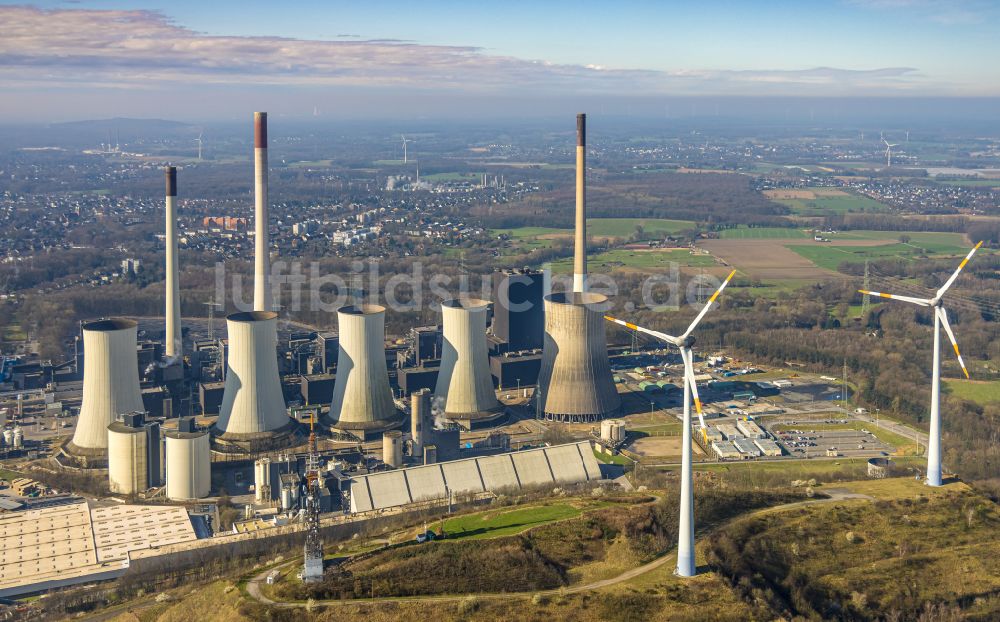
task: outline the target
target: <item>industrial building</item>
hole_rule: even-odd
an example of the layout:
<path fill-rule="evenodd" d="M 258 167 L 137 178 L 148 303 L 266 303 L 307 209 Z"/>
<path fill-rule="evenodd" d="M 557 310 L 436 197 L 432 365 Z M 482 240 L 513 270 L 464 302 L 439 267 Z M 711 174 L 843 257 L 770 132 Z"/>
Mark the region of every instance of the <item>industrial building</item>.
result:
<path fill-rule="evenodd" d="M 6 598 L 122 576 L 129 566 L 129 555 L 134 551 L 193 541 L 198 538 L 185 509 L 181 507 L 124 505 L 90 509 L 84 500 L 70 498 L 60 502 L 49 502 L 34 508 L 0 514 L 0 597 Z"/>
<path fill-rule="evenodd" d="M 353 477 L 350 487 L 350 511 L 354 513 L 391 508 L 424 501 L 445 499 L 452 495 L 463 495 L 521 489 L 526 487 L 557 484 L 569 484 L 601 480 L 601 471 L 589 441 L 484 457 L 466 459 Z"/>
<path fill-rule="evenodd" d="M 718 423 L 717 426 L 718 430 L 723 434 L 726 440 L 732 441 L 732 440 L 744 438 L 743 433 L 734 425 L 730 423 Z"/>
<path fill-rule="evenodd" d="M 753 442 L 760 450 L 763 455 L 769 457 L 780 457 L 783 453 L 779 445 L 773 440 L 765 438 L 755 439 Z"/>
<path fill-rule="evenodd" d="M 491 331 L 493 350 L 498 354 L 536 350 L 543 347 L 544 323 L 543 297 L 544 293 L 544 274 L 540 271 L 524 268 L 494 272 L 492 285 L 493 315 Z"/>
<path fill-rule="evenodd" d="M 743 458 L 740 452 L 731 441 L 725 440 L 727 441 L 716 441 L 711 444 L 712 449 L 719 460 L 739 460 Z"/>
<path fill-rule="evenodd" d="M 733 444 L 740 453 L 743 458 L 755 458 L 760 456 L 762 452 L 752 440 L 743 438 L 737 438 L 732 441 Z"/>
<path fill-rule="evenodd" d="M 737 430 L 750 439 L 765 439 L 770 436 L 752 420 L 737 420 L 736 426 Z"/>

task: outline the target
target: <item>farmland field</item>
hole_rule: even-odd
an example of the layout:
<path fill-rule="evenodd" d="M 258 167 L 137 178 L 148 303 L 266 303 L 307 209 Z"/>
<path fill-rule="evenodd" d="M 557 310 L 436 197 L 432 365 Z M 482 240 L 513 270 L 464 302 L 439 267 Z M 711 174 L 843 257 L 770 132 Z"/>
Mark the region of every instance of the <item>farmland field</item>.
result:
<path fill-rule="evenodd" d="M 683 267 L 706 268 L 718 266 L 716 260 L 709 254 L 692 254 L 687 248 L 681 249 L 616 249 L 591 255 L 588 260 L 588 269 L 593 272 L 609 272 L 615 269 L 626 269 L 661 272 L 667 270 L 673 263 Z M 563 258 L 551 263 L 551 268 L 554 273 L 571 273 L 573 266 L 573 258 Z"/>
<path fill-rule="evenodd" d="M 719 232 L 720 239 L 784 239 L 807 238 L 812 236 L 801 229 L 791 228 L 769 227 L 747 227 L 741 226 L 736 228 L 726 229 Z"/>
<path fill-rule="evenodd" d="M 841 214 L 849 212 L 879 212 L 888 210 L 887 206 L 872 199 L 835 188 L 806 188 L 798 192 L 807 193 L 812 196 L 792 196 L 774 195 L 772 200 L 787 206 L 797 215 L 811 216 L 827 214 Z"/>
<path fill-rule="evenodd" d="M 766 280 L 812 280 L 828 278 L 835 276 L 833 272 L 818 266 L 805 257 L 790 250 L 786 245 L 797 243 L 801 240 L 785 238 L 758 238 L 705 240 L 701 246 L 730 265 L 742 271 L 752 278 Z"/>
<path fill-rule="evenodd" d="M 944 244 L 935 244 L 932 248 L 917 246 L 912 243 L 906 244 L 900 243 L 870 246 L 850 246 L 821 244 L 809 245 L 790 245 L 788 248 L 822 268 L 835 271 L 842 262 L 862 263 L 866 260 L 890 259 L 899 259 L 909 261 L 916 259 L 923 254 L 924 249 L 928 250 L 930 254 L 950 256 L 959 255 L 966 251 L 963 247 Z"/>
<path fill-rule="evenodd" d="M 945 381 L 948 393 L 977 403 L 982 405 L 993 402 L 1000 402 L 1000 381 L 982 381 L 959 379 L 949 379 Z"/>

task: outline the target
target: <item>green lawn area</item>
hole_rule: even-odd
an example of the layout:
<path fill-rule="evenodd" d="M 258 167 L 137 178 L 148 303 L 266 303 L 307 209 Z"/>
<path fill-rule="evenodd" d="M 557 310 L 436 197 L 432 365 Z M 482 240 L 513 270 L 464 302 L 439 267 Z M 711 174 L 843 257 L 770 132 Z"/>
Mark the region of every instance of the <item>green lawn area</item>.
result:
<path fill-rule="evenodd" d="M 9 470 L 5 469 L 0 469 L 0 478 L 5 479 L 11 481 L 16 478 L 24 477 L 24 474 Z"/>
<path fill-rule="evenodd" d="M 582 514 L 581 509 L 568 504 L 555 504 L 515 509 L 505 509 L 455 517 L 444 522 L 444 529 L 449 540 L 465 538 L 478 539 L 514 535 L 534 527 L 551 522 L 576 517 Z"/>
<path fill-rule="evenodd" d="M 605 464 L 612 464 L 620 466 L 629 466 L 635 463 L 629 458 L 621 454 L 612 456 L 608 454 L 595 451 L 594 454 L 599 461 Z"/>
<path fill-rule="evenodd" d="M 3 331 L 2 336 L 0 336 L 0 341 L 24 341 L 27 337 L 27 335 L 19 325 L 9 325 Z"/>
<path fill-rule="evenodd" d="M 1000 402 L 1000 381 L 982 381 L 959 379 L 945 379 L 944 381 L 947 392 L 958 397 L 972 401 L 982 405 L 992 402 Z"/>
<path fill-rule="evenodd" d="M 673 262 L 683 267 L 708 267 L 718 265 L 712 255 L 698 254 L 691 254 L 689 249 L 642 250 L 615 249 L 591 256 L 588 260 L 588 270 L 595 272 L 609 272 L 617 268 L 653 271 L 666 271 Z M 551 269 L 555 274 L 571 273 L 573 268 L 573 258 L 562 258 L 551 263 Z"/>
<path fill-rule="evenodd" d="M 867 197 L 853 194 L 848 194 L 841 196 L 818 196 L 812 199 L 771 199 L 791 208 L 794 214 L 798 215 L 813 216 L 827 214 L 839 214 L 862 211 L 871 212 L 879 212 L 888 210 L 887 206 Z M 806 190 L 818 190 L 812 188 Z"/>
<path fill-rule="evenodd" d="M 719 232 L 720 239 L 783 239 L 808 238 L 812 236 L 801 229 L 792 228 L 770 227 L 750 227 L 741 226 L 734 228 L 724 229 Z"/>
<path fill-rule="evenodd" d="M 770 473 L 781 473 L 788 476 L 789 480 L 807 478 L 812 474 L 817 475 L 839 471 L 846 467 L 864 467 L 867 463 L 868 458 L 842 458 L 834 460 L 817 459 L 809 460 L 789 460 L 745 461 L 709 464 L 701 464 L 695 463 L 692 467 L 696 470 L 733 473 L 743 472 Z M 897 457 L 893 456 L 892 460 L 901 466 L 915 465 L 919 466 L 925 463 L 925 458 L 909 456 Z"/>

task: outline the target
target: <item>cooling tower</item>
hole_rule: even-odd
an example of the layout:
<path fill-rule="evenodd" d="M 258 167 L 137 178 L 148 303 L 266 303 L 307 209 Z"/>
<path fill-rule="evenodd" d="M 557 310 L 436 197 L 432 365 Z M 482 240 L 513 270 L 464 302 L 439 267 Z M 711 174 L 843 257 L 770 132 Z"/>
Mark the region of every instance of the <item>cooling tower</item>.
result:
<path fill-rule="evenodd" d="M 384 323 L 385 309 L 377 305 L 350 305 L 338 309 L 339 352 L 334 393 L 329 414 L 334 431 L 368 436 L 396 427 L 402 423 L 403 415 L 396 410 L 390 388 L 384 348 Z"/>
<path fill-rule="evenodd" d="M 163 432 L 166 439 L 166 495 L 169 500 L 185 500 L 205 498 L 209 495 L 211 484 L 210 461 L 210 444 L 208 431 L 191 431 L 170 430 Z"/>
<path fill-rule="evenodd" d="M 81 456 L 100 456 L 107 454 L 108 442 L 108 427 L 121 414 L 144 411 L 139 382 L 137 350 L 137 323 L 131 320 L 119 319 L 108 319 L 86 323 L 82 326 L 84 337 L 84 374 L 82 403 L 76 429 L 72 440 L 66 448 L 69 453 Z"/>
<path fill-rule="evenodd" d="M 539 378 L 539 390 L 542 410 L 546 417 L 559 421 L 572 422 L 592 422 L 616 413 L 620 406 L 620 399 L 612 378 L 606 344 L 605 323 L 601 306 L 608 301 L 604 295 L 588 292 L 551 294 L 545 297 L 545 332 L 542 363 Z"/>
<path fill-rule="evenodd" d="M 165 202 L 165 240 L 166 248 L 165 285 L 166 293 L 164 353 L 167 359 L 171 362 L 183 354 L 178 271 L 177 221 L 175 207 L 177 193 L 176 176 L 176 167 L 169 166 L 165 168 L 166 185 Z"/>
<path fill-rule="evenodd" d="M 225 441 L 252 441 L 275 438 L 279 434 L 291 431 L 295 423 L 287 416 L 277 364 L 276 349 L 277 343 L 276 312 L 253 311 L 233 314 L 227 317 L 229 348 L 223 398 L 214 432 Z"/>
<path fill-rule="evenodd" d="M 474 420 L 492 419 L 501 416 L 502 410 L 494 390 L 490 371 L 486 335 L 488 302 L 476 299 L 451 299 L 441 303 L 443 322 L 443 345 L 440 369 L 434 395 L 442 400 L 445 416 L 451 419 Z"/>
<path fill-rule="evenodd" d="M 587 265 L 586 258 L 587 246 L 586 223 L 586 186 L 585 182 L 586 168 L 586 114 L 577 114 L 576 177 L 575 241 L 574 266 L 574 279 L 573 292 L 582 293 L 587 290 Z"/>
<path fill-rule="evenodd" d="M 255 250 L 254 311 L 269 311 L 273 310 L 270 283 L 270 266 L 268 184 L 267 119 L 267 112 L 254 112 L 255 200 Z"/>

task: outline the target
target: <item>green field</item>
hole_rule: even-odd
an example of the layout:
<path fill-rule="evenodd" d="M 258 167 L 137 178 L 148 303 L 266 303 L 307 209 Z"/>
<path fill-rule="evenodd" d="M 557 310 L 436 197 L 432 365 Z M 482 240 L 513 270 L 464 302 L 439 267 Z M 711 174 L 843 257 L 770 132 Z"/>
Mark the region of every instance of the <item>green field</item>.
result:
<path fill-rule="evenodd" d="M 588 259 L 588 270 L 595 272 L 609 272 L 615 269 L 627 269 L 647 271 L 666 271 L 674 262 L 682 267 L 708 267 L 718 265 L 712 255 L 693 254 L 687 249 L 643 250 L 616 249 L 605 252 L 598 253 Z M 573 268 L 573 258 L 564 258 L 554 261 L 550 265 L 554 274 L 571 273 Z"/>
<path fill-rule="evenodd" d="M 925 249 L 932 253 L 966 253 L 971 247 L 963 234 L 945 232 L 891 231 L 851 230 L 828 236 L 835 244 L 837 240 L 879 240 L 898 241 L 902 235 L 909 238 L 906 244 L 918 250 Z"/>
<path fill-rule="evenodd" d="M 830 214 L 841 214 L 849 212 L 880 212 L 889 210 L 887 206 L 867 197 L 852 194 L 841 196 L 817 196 L 811 199 L 771 199 L 776 202 L 791 208 L 795 215 L 811 216 Z M 823 190 L 825 189 L 807 188 L 806 190 Z"/>
<path fill-rule="evenodd" d="M 911 242 L 907 244 L 899 243 L 874 246 L 840 246 L 823 243 L 817 243 L 813 245 L 791 245 L 787 247 L 820 267 L 835 271 L 842 262 L 861 263 L 867 260 L 896 259 L 907 261 L 912 261 L 924 254 L 925 249 L 929 255 L 953 256 L 960 255 L 966 251 L 965 247 L 943 244 L 936 244 L 931 248 L 924 246 L 918 246 Z"/>
<path fill-rule="evenodd" d="M 807 238 L 812 236 L 801 229 L 791 228 L 769 227 L 752 227 L 738 226 L 740 227 L 721 230 L 718 235 L 722 239 L 784 239 Z"/>
<path fill-rule="evenodd" d="M 960 379 L 944 379 L 947 392 L 958 397 L 975 402 L 981 405 L 993 402 L 1000 402 L 1000 381 L 980 381 Z"/>
<path fill-rule="evenodd" d="M 581 509 L 568 504 L 554 504 L 517 509 L 495 511 L 455 517 L 444 522 L 444 529 L 449 540 L 468 538 L 477 539 L 514 535 L 543 524 L 565 519 L 577 517 L 582 513 Z"/>
<path fill-rule="evenodd" d="M 693 221 L 647 218 L 592 218 L 587 220 L 587 232 L 590 237 L 616 237 L 625 238 L 636 234 L 636 225 L 641 225 L 645 234 L 666 235 L 675 233 L 694 226 Z M 534 227 L 528 226 L 509 229 L 500 229 L 492 230 L 493 234 L 498 235 L 504 233 L 517 240 L 528 240 L 542 236 L 572 236 L 574 230 L 543 227 Z"/>

